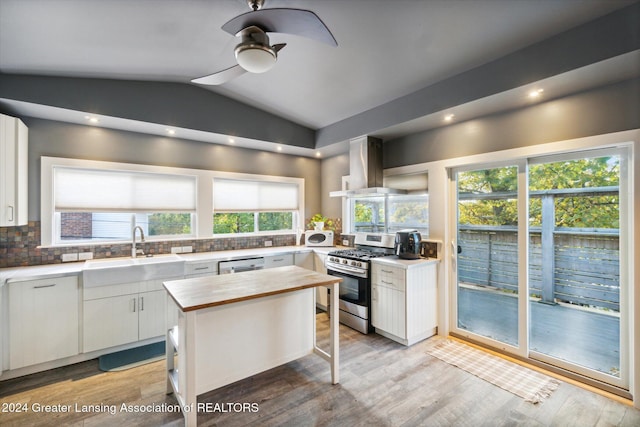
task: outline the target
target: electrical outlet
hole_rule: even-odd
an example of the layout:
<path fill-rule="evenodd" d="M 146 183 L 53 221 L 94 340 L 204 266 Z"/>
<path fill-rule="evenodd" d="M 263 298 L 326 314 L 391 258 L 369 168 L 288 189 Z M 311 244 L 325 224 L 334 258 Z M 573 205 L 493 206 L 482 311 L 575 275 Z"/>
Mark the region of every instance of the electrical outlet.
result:
<path fill-rule="evenodd" d="M 78 260 L 89 260 L 93 259 L 93 252 L 84 252 L 78 254 Z"/>
<path fill-rule="evenodd" d="M 193 252 L 193 247 L 191 246 L 184 246 L 180 249 L 182 249 L 182 253 L 189 253 Z"/>
<path fill-rule="evenodd" d="M 62 262 L 69 262 L 78 261 L 78 253 L 68 253 L 66 254 L 62 254 Z"/>
<path fill-rule="evenodd" d="M 172 247 L 171 249 L 171 253 L 173 254 L 177 254 L 181 253 L 182 249 L 181 247 Z"/>
<path fill-rule="evenodd" d="M 345 246 L 349 246 L 349 240 L 347 239 L 343 239 L 342 241 L 342 245 Z"/>
<path fill-rule="evenodd" d="M 272 247 L 273 245 L 273 244 L 272 240 L 267 240 L 264 243 L 266 248 L 267 247 Z"/>

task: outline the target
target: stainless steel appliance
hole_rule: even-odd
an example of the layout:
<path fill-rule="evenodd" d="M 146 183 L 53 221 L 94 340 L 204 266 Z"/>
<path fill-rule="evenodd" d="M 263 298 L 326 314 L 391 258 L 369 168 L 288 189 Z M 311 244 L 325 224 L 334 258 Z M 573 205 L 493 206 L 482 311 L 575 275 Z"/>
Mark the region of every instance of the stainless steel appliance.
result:
<path fill-rule="evenodd" d="M 339 321 L 344 324 L 360 332 L 367 334 L 373 330 L 371 323 L 371 265 L 370 260 L 377 257 L 393 255 L 394 239 L 394 234 L 357 233 L 355 237 L 356 248 L 332 251 L 328 253 L 325 264 L 328 274 L 340 277 L 344 280 L 339 286 Z"/>
<path fill-rule="evenodd" d="M 305 232 L 305 246 L 334 246 L 334 232 L 330 230 L 322 231 L 317 231 L 309 230 Z"/>
<path fill-rule="evenodd" d="M 419 259 L 421 251 L 421 234 L 416 230 L 401 230 L 396 233 L 395 240 L 395 253 L 399 258 L 406 259 Z"/>
<path fill-rule="evenodd" d="M 219 274 L 226 274 L 237 273 L 245 271 L 259 270 L 264 268 L 264 258 L 260 257 L 253 258 L 241 259 L 225 261 L 220 261 L 218 266 Z"/>

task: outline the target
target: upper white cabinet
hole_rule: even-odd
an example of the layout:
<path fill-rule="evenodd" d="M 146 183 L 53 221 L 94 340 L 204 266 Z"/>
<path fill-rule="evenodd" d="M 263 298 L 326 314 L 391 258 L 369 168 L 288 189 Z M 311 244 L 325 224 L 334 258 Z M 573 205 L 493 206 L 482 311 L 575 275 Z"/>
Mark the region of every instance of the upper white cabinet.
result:
<path fill-rule="evenodd" d="M 0 226 L 15 226 L 28 224 L 27 208 L 28 190 L 27 184 L 28 178 L 28 130 L 22 121 L 16 118 L 0 114 Z"/>

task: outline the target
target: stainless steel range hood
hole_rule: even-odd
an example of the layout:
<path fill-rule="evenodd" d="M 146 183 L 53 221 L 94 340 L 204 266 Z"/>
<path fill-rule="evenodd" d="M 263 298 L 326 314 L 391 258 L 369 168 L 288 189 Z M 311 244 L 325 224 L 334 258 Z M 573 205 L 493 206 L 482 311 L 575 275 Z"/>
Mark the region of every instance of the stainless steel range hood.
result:
<path fill-rule="evenodd" d="M 372 195 L 407 194 L 405 190 L 383 187 L 382 147 L 382 140 L 368 136 L 364 136 L 350 140 L 349 160 L 350 164 L 349 189 L 340 191 L 336 191 L 330 192 L 330 197 L 347 197 Z"/>

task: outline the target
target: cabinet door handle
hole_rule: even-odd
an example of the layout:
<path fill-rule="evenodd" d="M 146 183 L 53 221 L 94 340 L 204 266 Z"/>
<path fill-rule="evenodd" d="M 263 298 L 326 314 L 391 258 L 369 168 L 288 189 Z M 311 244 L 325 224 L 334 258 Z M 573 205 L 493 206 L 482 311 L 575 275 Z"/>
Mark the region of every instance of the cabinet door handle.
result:
<path fill-rule="evenodd" d="M 382 272 L 386 273 L 393 274 L 393 271 L 389 270 L 387 270 L 381 269 Z"/>
<path fill-rule="evenodd" d="M 207 270 L 210 268 L 208 267 L 196 267 L 195 269 L 196 271 L 201 270 Z"/>
<path fill-rule="evenodd" d="M 281 258 L 277 259 L 273 259 L 273 262 L 279 262 L 284 261 L 284 258 Z"/>
<path fill-rule="evenodd" d="M 13 222 L 14 220 L 14 207 L 10 205 L 8 207 L 10 213 L 8 221 Z"/>
<path fill-rule="evenodd" d="M 387 282 L 383 280 L 381 280 L 381 283 L 383 283 L 387 285 L 393 285 L 393 282 Z"/>
<path fill-rule="evenodd" d="M 133 298 L 133 312 L 136 312 L 136 298 Z"/>
<path fill-rule="evenodd" d="M 56 286 L 55 282 L 54 284 L 40 285 L 34 286 L 33 289 L 39 289 L 52 287 Z"/>
<path fill-rule="evenodd" d="M 144 297 L 140 297 L 140 311 L 143 311 L 144 309 Z"/>

